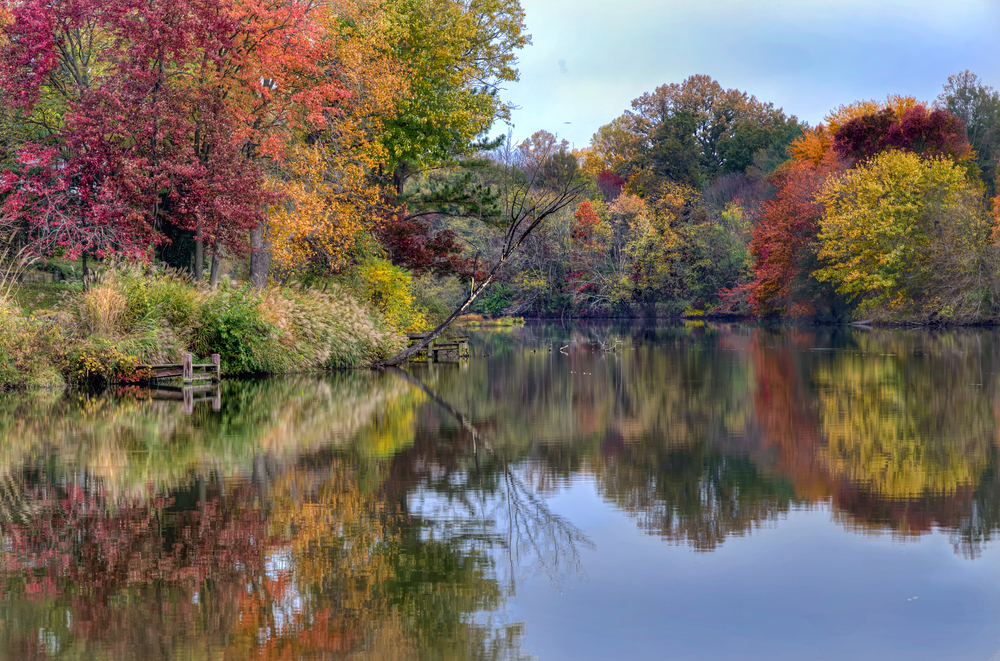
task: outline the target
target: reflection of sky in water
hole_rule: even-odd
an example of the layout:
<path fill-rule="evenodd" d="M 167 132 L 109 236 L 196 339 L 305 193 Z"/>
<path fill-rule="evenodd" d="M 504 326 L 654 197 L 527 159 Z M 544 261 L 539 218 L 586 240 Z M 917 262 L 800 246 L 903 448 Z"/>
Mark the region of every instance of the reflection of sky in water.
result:
<path fill-rule="evenodd" d="M 889 536 L 851 536 L 831 520 L 828 508 L 795 508 L 774 527 L 755 530 L 747 536 L 730 538 L 712 553 L 700 553 L 640 532 L 632 518 L 605 503 L 590 480 L 582 478 L 548 501 L 552 509 L 579 524 L 595 544 L 595 551 L 581 553 L 585 580 L 556 590 L 545 580 L 528 581 L 517 592 L 518 613 L 526 622 L 525 648 L 542 659 L 618 659 L 625 650 L 631 659 L 986 659 L 1000 650 L 1000 551 L 991 548 L 973 563 L 957 555 L 945 534 L 936 533 L 902 543 Z"/>
<path fill-rule="evenodd" d="M 288 549 L 276 549 L 267 555 L 264 566 L 266 578 L 271 581 L 282 581 L 283 587 L 280 598 L 273 601 L 271 610 L 275 632 L 280 633 L 286 633 L 293 621 L 295 616 L 303 611 L 303 600 L 292 579 L 295 567 L 295 561 Z M 270 633 L 260 638 L 261 645 L 270 637 Z"/>

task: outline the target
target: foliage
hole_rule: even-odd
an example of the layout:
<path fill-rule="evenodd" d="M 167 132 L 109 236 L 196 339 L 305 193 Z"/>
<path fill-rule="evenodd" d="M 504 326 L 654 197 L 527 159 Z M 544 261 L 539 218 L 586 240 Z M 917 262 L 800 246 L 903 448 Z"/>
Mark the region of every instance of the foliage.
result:
<path fill-rule="evenodd" d="M 934 102 L 935 107 L 944 109 L 959 119 L 964 125 L 968 142 L 972 149 L 983 180 L 987 187 L 987 195 L 995 195 L 995 183 L 997 155 L 1000 151 L 1000 95 L 990 86 L 986 85 L 974 74 L 967 70 L 961 73 L 948 77 L 942 92 Z"/>
<path fill-rule="evenodd" d="M 156 226 L 164 222 L 186 230 L 201 230 L 205 237 L 242 246 L 243 233 L 262 219 L 260 202 L 269 198 L 261 188 L 260 171 L 251 164 L 243 141 L 252 136 L 240 127 L 246 118 L 233 103 L 243 99 L 232 79 L 234 59 L 247 75 L 248 53 L 240 47 L 253 38 L 262 47 L 267 41 L 261 24 L 247 18 L 238 3 L 232 9 L 212 0 L 149 5 L 123 0 L 109 5 L 88 0 L 63 0 L 53 3 L 31 1 L 17 5 L 8 33 L 12 38 L 0 65 L 0 85 L 13 92 L 12 103 L 48 129 L 47 145 L 29 141 L 19 147 L 14 166 L 2 179 L 5 217 L 16 226 L 23 225 L 38 251 L 66 250 L 66 255 L 119 253 L 147 260 L 149 247 L 164 240 Z M 243 82 L 259 91 L 261 77 L 251 73 Z"/>
<path fill-rule="evenodd" d="M 201 301 L 201 296 L 188 277 L 176 271 L 168 270 L 151 278 L 140 272 L 125 272 L 121 274 L 123 294 L 128 301 L 125 312 L 127 321 L 132 324 L 164 322 L 174 328 L 185 328 L 192 327 Z"/>
<path fill-rule="evenodd" d="M 131 347 L 126 343 L 117 343 L 101 337 L 96 337 L 84 341 L 68 350 L 64 358 L 65 364 L 63 369 L 67 382 L 74 386 L 92 389 L 101 389 L 112 383 L 125 383 L 141 380 L 149 377 L 149 371 L 143 368 L 143 360 L 127 350 Z"/>
<path fill-rule="evenodd" d="M 219 288 L 199 309 L 198 330 L 193 342 L 193 349 L 200 355 L 218 353 L 222 358 L 222 371 L 227 374 L 256 373 L 275 371 L 278 366 L 277 357 L 272 350 L 271 337 L 277 333 L 277 329 L 266 321 L 263 314 L 261 295 L 249 287 L 223 287 Z"/>
<path fill-rule="evenodd" d="M 899 115 L 891 108 L 886 108 L 878 112 L 854 118 L 844 123 L 833 135 L 833 147 L 842 158 L 864 159 L 887 149 L 897 149 L 922 155 L 946 157 L 958 162 L 970 159 L 973 154 L 966 138 L 965 127 L 957 117 L 942 109 L 927 110 L 925 106 L 919 104 L 907 108 Z"/>
<path fill-rule="evenodd" d="M 945 158 L 922 159 L 913 153 L 888 151 L 828 182 L 817 201 L 825 208 L 819 231 L 821 268 L 815 274 L 817 279 L 832 283 L 840 294 L 860 300 L 859 315 L 934 317 L 938 315 L 971 321 L 994 311 L 982 306 L 986 282 L 970 289 L 970 280 L 983 271 L 978 254 L 985 242 L 988 225 L 976 205 L 977 190 L 966 181 L 964 170 Z"/>
<path fill-rule="evenodd" d="M 583 201 L 574 212 L 574 221 L 570 233 L 572 244 L 570 259 L 570 269 L 569 280 L 574 290 L 574 296 L 580 298 L 597 287 L 596 279 L 610 252 L 613 233 L 608 223 L 599 216 L 589 201 Z"/>
<path fill-rule="evenodd" d="M 400 102 L 395 113 L 386 120 L 382 141 L 396 167 L 400 192 L 407 165 L 434 165 L 475 151 L 479 139 L 497 119 L 509 119 L 510 105 L 499 98 L 497 92 L 503 83 L 518 80 L 515 52 L 530 43 L 530 37 L 525 33 L 524 12 L 517 0 L 474 0 L 467 2 L 452 0 L 392 0 L 386 6 L 401 35 L 393 47 L 409 79 L 409 92 Z"/>
<path fill-rule="evenodd" d="M 317 10 L 315 18 L 323 30 L 327 50 L 323 54 L 325 67 L 334 72 L 345 93 L 337 101 L 337 112 L 328 114 L 324 122 L 312 123 L 304 141 L 298 137 L 285 148 L 279 161 L 270 163 L 268 186 L 281 196 L 281 203 L 269 208 L 268 229 L 269 247 L 282 273 L 296 272 L 308 267 L 328 272 L 340 272 L 349 264 L 359 233 L 373 231 L 387 210 L 384 187 L 372 173 L 389 160 L 382 138 L 385 119 L 396 111 L 399 99 L 409 93 L 402 65 L 392 53 L 398 34 L 391 15 L 378 2 L 336 2 Z"/>
<path fill-rule="evenodd" d="M 411 323 L 422 314 L 411 308 L 388 308 L 386 314 L 361 304 L 345 289 L 328 283 L 323 289 L 275 288 L 264 292 L 226 284 L 214 290 L 198 289 L 185 277 L 171 271 L 151 275 L 135 269 L 111 270 L 86 292 L 69 293 L 59 305 L 60 309 L 43 319 L 25 318 L 12 305 L 6 304 L 0 317 L 0 348 L 7 369 L 0 374 L 0 388 L 58 385 L 63 382 L 90 387 L 140 380 L 149 376 L 143 365 L 180 362 L 182 353 L 191 352 L 201 356 L 219 352 L 226 375 L 354 368 L 391 356 L 404 344 L 396 325 L 401 318 L 386 316 L 406 314 Z M 406 273 L 382 262 L 409 286 Z M 383 288 L 400 283 L 375 279 Z"/>
<path fill-rule="evenodd" d="M 451 229 L 435 230 L 426 218 L 403 217 L 394 216 L 381 224 L 380 239 L 382 244 L 391 257 L 393 263 L 415 272 L 425 272 L 437 275 L 457 274 L 470 275 L 473 267 L 472 260 L 464 256 L 464 246 L 460 241 L 456 232 Z"/>
<path fill-rule="evenodd" d="M 320 369 L 349 369 L 368 365 L 392 355 L 402 346 L 403 340 L 392 320 L 373 307 L 366 307 L 343 289 L 334 286 L 326 291 L 291 287 L 271 290 L 265 296 L 262 304 L 264 317 L 278 332 L 271 336 L 271 344 L 278 367 L 275 371 L 300 371 Z M 419 317 L 415 311 L 395 309 L 390 311 L 399 314 L 407 312 L 411 321 Z"/>
<path fill-rule="evenodd" d="M 759 316 L 781 316 L 804 317 L 815 315 L 825 308 L 837 305 L 831 299 L 830 292 L 812 278 L 818 250 L 817 236 L 823 209 L 816 199 L 827 180 L 843 171 L 845 166 L 831 149 L 815 164 L 810 157 L 795 160 L 778 169 L 770 178 L 777 190 L 776 197 L 761 206 L 750 247 L 753 263 L 754 277 L 749 286 L 749 304 Z"/>
<path fill-rule="evenodd" d="M 371 258 L 360 264 L 354 275 L 353 288 L 359 300 L 377 310 L 391 327 L 401 332 L 417 332 L 426 330 L 426 319 L 413 307 L 414 297 L 412 291 L 413 279 L 406 271 L 383 259 Z"/>
<path fill-rule="evenodd" d="M 890 110 L 893 116 L 900 117 L 906 110 L 920 104 L 914 97 L 895 94 L 889 94 L 884 102 L 872 100 L 863 100 L 841 105 L 826 115 L 824 119 L 826 131 L 831 135 L 835 134 L 842 126 L 853 119 L 876 113 L 886 109 Z"/>
<path fill-rule="evenodd" d="M 55 387 L 62 385 L 63 381 L 57 369 L 59 335 L 50 321 L 37 320 L 33 317 L 25 318 L 6 296 L 0 296 L 0 389 L 20 388 Z"/>
<path fill-rule="evenodd" d="M 491 317 L 497 318 L 503 316 L 506 311 L 511 305 L 514 299 L 514 290 L 502 283 L 497 283 L 491 287 L 490 291 L 482 300 L 481 306 L 482 310 Z"/>
<path fill-rule="evenodd" d="M 680 155 L 685 163 L 683 177 L 673 180 L 696 185 L 702 178 L 709 180 L 719 174 L 741 171 L 751 164 L 754 154 L 775 144 L 787 144 L 799 130 L 797 121 L 769 103 L 762 103 L 754 97 L 735 89 L 724 90 L 719 83 L 708 76 L 694 75 L 679 84 L 664 85 L 632 101 L 633 110 L 624 114 L 623 121 L 628 130 L 639 139 L 644 149 L 651 150 L 649 158 L 656 167 L 676 168 L 671 163 Z"/>

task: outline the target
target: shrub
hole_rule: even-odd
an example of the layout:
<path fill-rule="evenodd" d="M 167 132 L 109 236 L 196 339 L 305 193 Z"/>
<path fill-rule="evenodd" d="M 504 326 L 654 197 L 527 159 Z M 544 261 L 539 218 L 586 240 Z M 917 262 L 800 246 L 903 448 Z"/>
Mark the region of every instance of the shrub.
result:
<path fill-rule="evenodd" d="M 148 276 L 137 269 L 108 270 L 90 290 L 68 299 L 47 321 L 25 319 L 7 297 L 0 297 L 0 387 L 54 385 L 65 382 L 88 387 L 133 381 L 148 376 L 142 365 L 180 361 L 181 354 L 189 351 L 202 356 L 219 352 L 224 374 L 239 374 L 361 367 L 393 355 L 406 344 L 397 329 L 421 317 L 413 311 L 409 275 L 387 263 L 376 266 L 369 294 L 386 304 L 378 309 L 361 304 L 345 290 L 335 285 L 328 291 L 299 288 L 272 289 L 262 294 L 248 287 L 223 286 L 213 291 L 198 290 L 184 275 L 172 272 Z"/>
<path fill-rule="evenodd" d="M 326 369 L 339 369 L 363 366 L 391 356 L 404 345 L 402 338 L 394 329 L 379 328 L 376 315 L 365 309 L 337 286 L 325 292 L 312 289 L 296 288 L 274 289 L 264 299 L 265 317 L 277 331 L 276 344 L 281 347 L 280 353 L 283 370 Z"/>
<path fill-rule="evenodd" d="M 221 354 L 223 372 L 229 374 L 256 373 L 280 371 L 281 363 L 274 340 L 279 330 L 265 320 L 261 310 L 262 297 L 254 290 L 248 286 L 238 288 L 223 286 L 206 296 L 198 314 L 197 328 L 192 339 L 192 348 L 198 355 Z"/>
<path fill-rule="evenodd" d="M 140 380 L 149 376 L 149 372 L 141 367 L 145 361 L 138 356 L 128 352 L 126 348 L 104 338 L 92 338 L 72 348 L 67 354 L 64 371 L 69 382 L 80 387 L 100 388 L 112 383 L 123 383 Z"/>
<path fill-rule="evenodd" d="M 353 280 L 353 289 L 359 300 L 379 312 L 393 328 L 402 332 L 418 332 L 427 329 L 428 325 L 422 313 L 414 308 L 413 280 L 408 272 L 384 259 L 370 258 L 359 266 Z"/>
<path fill-rule="evenodd" d="M 0 298 L 0 389 L 14 388 L 55 387 L 63 385 L 63 380 L 56 367 L 56 358 L 53 354 L 53 348 L 61 344 L 53 324 L 22 317 L 6 298 Z"/>
<path fill-rule="evenodd" d="M 498 317 L 503 315 L 506 310 L 510 307 L 514 299 L 514 291 L 508 286 L 502 283 L 495 283 L 491 286 L 489 295 L 482 301 L 482 308 L 490 317 Z"/>
<path fill-rule="evenodd" d="M 128 320 L 132 323 L 162 320 L 176 329 L 185 329 L 190 327 L 197 318 L 199 303 L 199 291 L 191 282 L 187 274 L 169 268 L 166 272 L 149 277 L 133 272 L 122 278 L 122 285 L 127 301 Z"/>

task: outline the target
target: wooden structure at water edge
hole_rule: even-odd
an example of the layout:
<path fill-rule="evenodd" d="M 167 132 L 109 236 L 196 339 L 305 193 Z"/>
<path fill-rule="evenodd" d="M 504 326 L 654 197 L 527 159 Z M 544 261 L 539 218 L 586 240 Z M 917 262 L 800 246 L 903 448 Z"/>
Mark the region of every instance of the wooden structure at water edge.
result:
<path fill-rule="evenodd" d="M 193 363 L 193 354 L 183 354 L 181 364 L 163 364 L 146 366 L 151 371 L 150 379 L 182 378 L 185 383 L 192 383 L 196 381 L 210 380 L 215 383 L 221 380 L 221 358 L 219 354 L 212 354 L 209 363 Z"/>
<path fill-rule="evenodd" d="M 470 357 L 469 339 L 466 335 L 454 338 L 440 338 L 433 341 L 423 350 L 412 356 L 410 360 L 416 362 L 454 362 L 461 358 L 466 358 Z M 408 337 L 410 347 L 427 337 L 428 333 L 409 333 Z"/>

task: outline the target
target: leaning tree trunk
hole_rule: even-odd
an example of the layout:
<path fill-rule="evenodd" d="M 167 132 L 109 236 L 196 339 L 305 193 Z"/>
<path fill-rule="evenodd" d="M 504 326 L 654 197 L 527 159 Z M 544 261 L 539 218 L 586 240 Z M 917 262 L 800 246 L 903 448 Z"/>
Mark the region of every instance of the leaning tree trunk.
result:
<path fill-rule="evenodd" d="M 469 295 L 451 315 L 419 342 L 387 360 L 378 362 L 374 365 L 381 368 L 399 365 L 428 346 L 447 329 L 452 322 L 468 310 L 472 303 L 496 277 L 505 263 L 509 261 L 532 232 L 549 216 L 570 205 L 583 192 L 583 184 L 575 180 L 575 169 L 564 173 L 566 177 L 560 184 L 548 189 L 536 189 L 533 176 L 529 176 L 527 181 L 520 181 L 516 174 L 515 159 L 508 139 L 505 161 L 505 175 L 501 188 L 501 197 L 507 201 L 506 220 L 502 244 L 498 259 L 481 282 L 472 284 Z M 400 167 L 396 170 L 398 190 L 402 188 L 404 170 Z"/>
<path fill-rule="evenodd" d="M 409 360 L 412 356 L 426 348 L 435 340 L 460 316 L 466 312 L 474 301 L 495 278 L 506 258 L 493 267 L 483 282 L 472 284 L 469 295 L 457 309 L 444 321 L 419 342 L 411 346 L 388 360 L 378 362 L 374 365 L 380 368 L 396 366 Z"/>
<path fill-rule="evenodd" d="M 251 230 L 250 276 L 250 283 L 256 289 L 261 290 L 266 287 L 270 262 L 270 257 L 267 245 L 263 236 L 263 226 L 261 225 Z"/>

